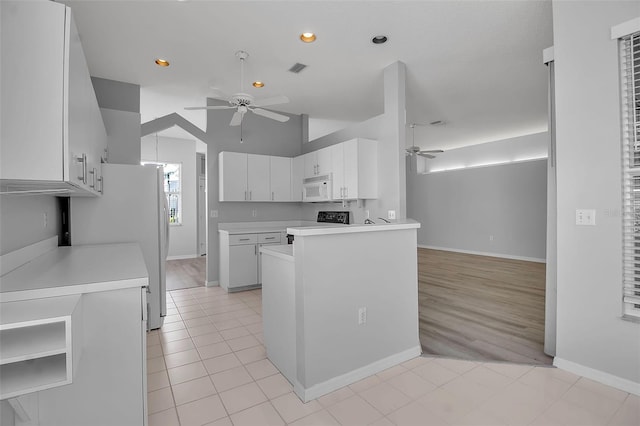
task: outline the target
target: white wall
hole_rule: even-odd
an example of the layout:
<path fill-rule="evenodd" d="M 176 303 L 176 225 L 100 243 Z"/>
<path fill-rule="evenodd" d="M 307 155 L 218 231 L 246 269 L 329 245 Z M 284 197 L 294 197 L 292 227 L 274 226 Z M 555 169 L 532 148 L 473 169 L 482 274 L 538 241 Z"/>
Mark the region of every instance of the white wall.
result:
<path fill-rule="evenodd" d="M 45 195 L 19 196 L 1 195 L 0 200 L 0 256 L 5 254 L 54 236 L 59 233 L 59 217 L 57 201 L 56 197 Z M 45 214 L 47 219 L 45 224 Z"/>
<path fill-rule="evenodd" d="M 332 120 L 313 118 L 310 117 L 308 123 L 308 140 L 311 141 L 350 126 L 351 125 L 356 124 L 349 121 L 336 120 Z"/>
<path fill-rule="evenodd" d="M 610 39 L 610 27 L 640 16 L 639 2 L 614 1 L 600 2 L 585 2 L 553 1 L 557 136 L 557 364 L 602 381 L 614 382 L 640 393 L 640 324 L 621 319 L 622 308 L 621 163 L 621 129 L 617 42 Z M 575 209 L 596 209 L 596 226 L 575 226 Z"/>
<path fill-rule="evenodd" d="M 196 145 L 195 140 L 190 140 L 162 137 L 158 137 L 158 148 L 157 161 L 171 163 L 178 163 L 182 165 L 182 225 L 171 225 L 170 230 L 169 259 L 197 257 L 197 215 L 196 204 L 197 198 L 196 167 Z M 141 157 L 143 161 L 156 161 L 156 135 L 149 135 L 141 138 Z"/>

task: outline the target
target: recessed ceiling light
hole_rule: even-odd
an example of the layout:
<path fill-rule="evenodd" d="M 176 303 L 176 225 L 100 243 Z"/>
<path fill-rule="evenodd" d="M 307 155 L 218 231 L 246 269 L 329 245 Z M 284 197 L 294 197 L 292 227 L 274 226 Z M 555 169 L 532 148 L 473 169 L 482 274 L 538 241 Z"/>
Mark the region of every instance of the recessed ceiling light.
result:
<path fill-rule="evenodd" d="M 385 43 L 388 39 L 386 36 L 382 35 L 378 35 L 378 36 L 373 37 L 371 41 L 375 44 L 381 44 Z"/>
<path fill-rule="evenodd" d="M 257 88 L 261 88 L 264 87 L 265 84 L 263 82 L 259 81 L 254 81 L 252 85 Z"/>
<path fill-rule="evenodd" d="M 164 59 L 159 58 L 155 60 L 155 63 L 159 66 L 163 67 L 167 67 L 170 65 L 169 61 Z"/>
<path fill-rule="evenodd" d="M 300 40 L 306 43 L 310 43 L 315 41 L 316 39 L 316 37 L 314 33 L 310 32 L 305 32 L 300 35 Z"/>

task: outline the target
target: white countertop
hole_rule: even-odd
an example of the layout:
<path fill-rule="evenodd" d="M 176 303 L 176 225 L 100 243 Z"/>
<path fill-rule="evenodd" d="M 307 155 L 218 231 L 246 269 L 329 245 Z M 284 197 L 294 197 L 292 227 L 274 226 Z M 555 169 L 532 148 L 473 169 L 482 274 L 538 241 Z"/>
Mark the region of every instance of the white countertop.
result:
<path fill-rule="evenodd" d="M 299 227 L 313 225 L 317 225 L 317 223 L 312 221 L 292 220 L 288 221 L 274 221 L 252 222 L 248 222 L 218 223 L 218 231 L 222 233 L 227 233 L 231 235 L 236 234 L 256 233 L 277 232 L 281 232 L 285 230 L 289 227 Z"/>
<path fill-rule="evenodd" d="M 415 229 L 420 228 L 420 223 L 409 219 L 407 220 L 389 223 L 363 224 L 339 225 L 341 224 L 333 225 L 325 224 L 321 226 L 314 226 L 292 227 L 287 228 L 287 233 L 296 236 L 310 236 L 319 235 L 342 234 L 360 233 L 365 232 L 394 231 L 408 229 Z"/>
<path fill-rule="evenodd" d="M 40 298 L 61 296 L 136 287 L 144 287 L 148 285 L 148 273 L 140 247 L 134 243 L 116 244 L 85 245 L 57 248 L 49 251 L 8 273 L 0 278 L 0 302 L 7 302 Z"/>
<path fill-rule="evenodd" d="M 288 261 L 294 261 L 293 252 L 293 244 L 287 244 L 285 245 L 278 245 L 264 246 L 260 248 L 260 252 L 267 255 L 271 255 Z"/>

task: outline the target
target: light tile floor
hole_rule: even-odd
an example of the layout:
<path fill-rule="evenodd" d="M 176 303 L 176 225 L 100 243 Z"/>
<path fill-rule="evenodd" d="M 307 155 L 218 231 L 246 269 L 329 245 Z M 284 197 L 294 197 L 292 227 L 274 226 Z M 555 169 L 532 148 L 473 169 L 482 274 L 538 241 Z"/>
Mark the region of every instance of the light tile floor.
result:
<path fill-rule="evenodd" d="M 555 368 L 499 363 L 465 361 L 432 357 L 418 357 L 305 404 L 292 392 L 292 387 L 266 357 L 262 331 L 260 290 L 228 294 L 220 287 L 199 287 L 168 292 L 168 313 L 163 328 L 147 333 L 149 426 L 236 425 L 411 425 L 640 425 L 640 398 Z"/>

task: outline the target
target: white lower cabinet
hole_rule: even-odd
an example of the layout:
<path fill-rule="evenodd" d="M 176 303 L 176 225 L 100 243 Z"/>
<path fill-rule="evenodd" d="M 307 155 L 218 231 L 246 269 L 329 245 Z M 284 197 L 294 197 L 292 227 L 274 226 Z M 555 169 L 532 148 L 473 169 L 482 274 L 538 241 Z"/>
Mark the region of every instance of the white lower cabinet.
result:
<path fill-rule="evenodd" d="M 282 236 L 281 232 L 277 232 L 242 234 L 230 234 L 226 232 L 220 232 L 220 284 L 225 290 L 231 291 L 243 290 L 258 287 L 261 283 L 261 261 L 259 248 L 264 245 L 274 245 L 281 244 Z"/>

